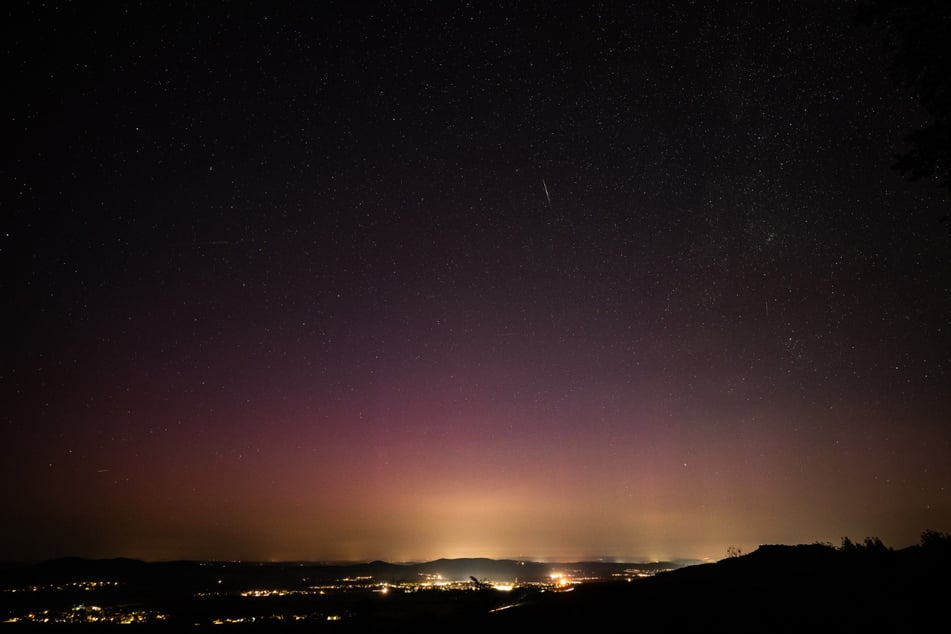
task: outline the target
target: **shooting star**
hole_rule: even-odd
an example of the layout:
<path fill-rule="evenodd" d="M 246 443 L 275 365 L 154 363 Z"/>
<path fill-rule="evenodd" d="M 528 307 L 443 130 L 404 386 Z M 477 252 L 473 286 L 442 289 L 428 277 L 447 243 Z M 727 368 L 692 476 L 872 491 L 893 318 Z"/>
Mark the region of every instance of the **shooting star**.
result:
<path fill-rule="evenodd" d="M 543 187 L 546 198 L 549 205 L 549 208 L 552 209 L 552 205 L 547 185 L 544 178 L 542 178 Z"/>

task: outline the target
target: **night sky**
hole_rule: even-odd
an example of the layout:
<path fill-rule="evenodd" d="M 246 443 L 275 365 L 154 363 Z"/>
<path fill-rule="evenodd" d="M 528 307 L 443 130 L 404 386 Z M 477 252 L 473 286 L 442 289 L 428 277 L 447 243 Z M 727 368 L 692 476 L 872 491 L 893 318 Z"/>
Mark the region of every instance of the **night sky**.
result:
<path fill-rule="evenodd" d="M 918 543 L 922 530 L 951 531 L 951 241 L 941 219 L 949 207 L 949 189 L 907 180 L 891 167 L 909 132 L 929 120 L 913 92 L 892 80 L 881 33 L 854 23 L 852 2 L 648 2 L 625 3 L 14 3 L 3 5 L 5 189 L 0 216 L 4 322 L 0 423 L 0 560 L 65 556 L 272 560 L 413 560 L 473 556 L 550 560 L 724 558 L 728 548 L 878 537 L 895 548 Z"/>

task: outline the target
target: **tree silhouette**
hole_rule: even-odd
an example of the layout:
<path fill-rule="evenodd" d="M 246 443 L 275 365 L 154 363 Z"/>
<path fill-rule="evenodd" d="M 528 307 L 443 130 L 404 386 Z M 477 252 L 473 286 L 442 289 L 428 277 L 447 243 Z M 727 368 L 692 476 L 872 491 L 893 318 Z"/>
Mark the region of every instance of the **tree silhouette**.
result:
<path fill-rule="evenodd" d="M 929 529 L 922 532 L 921 537 L 921 546 L 926 549 L 938 554 L 947 555 L 951 552 L 951 534 L 943 533 Z"/>

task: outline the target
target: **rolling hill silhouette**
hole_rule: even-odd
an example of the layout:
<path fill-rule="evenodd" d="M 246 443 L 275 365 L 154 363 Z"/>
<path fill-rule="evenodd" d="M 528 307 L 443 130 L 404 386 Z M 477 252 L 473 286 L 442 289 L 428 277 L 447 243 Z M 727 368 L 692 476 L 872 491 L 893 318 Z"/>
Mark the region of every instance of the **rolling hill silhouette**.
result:
<path fill-rule="evenodd" d="M 99 560 L 63 559 L 31 564 L 0 565 L 0 622 L 16 614 L 44 609 L 44 601 L 59 601 L 58 610 L 89 604 L 91 595 L 108 604 L 158 610 L 169 615 L 166 622 L 132 626 L 138 632 L 196 631 L 196 624 L 212 625 L 214 614 L 255 615 L 309 611 L 312 617 L 301 623 L 271 618 L 220 627 L 214 631 L 376 632 L 417 631 L 463 632 L 520 631 L 589 632 L 647 628 L 673 632 L 819 632 L 918 631 L 947 623 L 946 600 L 951 594 L 951 535 L 926 530 L 919 545 L 893 551 L 872 537 L 858 544 L 844 538 L 841 548 L 829 544 L 765 545 L 746 555 L 668 570 L 647 578 L 577 584 L 566 591 L 528 584 L 504 593 L 478 581 L 477 574 L 510 578 L 519 571 L 524 579 L 547 574 L 553 564 L 487 559 L 440 560 L 416 564 L 377 562 L 330 566 L 304 563 L 165 562 L 151 563 L 125 559 Z M 249 588 L 306 588 L 322 579 L 368 576 L 377 584 L 388 578 L 395 582 L 437 572 L 445 577 L 475 580 L 474 589 L 428 590 L 383 593 L 373 590 L 246 599 L 239 593 Z M 120 582 L 96 594 L 69 584 L 92 577 Z M 12 588 L 55 586 L 62 586 L 55 591 L 10 592 Z M 84 623 L 74 627 L 64 623 L 54 629 L 108 630 Z M 50 626 L 22 623 L 10 627 L 26 631 Z M 608 566 L 600 561 L 569 566 Z"/>
<path fill-rule="evenodd" d="M 795 545 L 765 545 L 747 555 L 674 570 L 635 583 L 580 586 L 568 596 L 538 595 L 519 607 L 498 613 L 498 621 L 508 627 L 590 631 L 621 623 L 670 631 L 795 632 L 919 631 L 947 623 L 947 602 L 950 592 L 951 540 L 948 536 L 926 531 L 922 544 L 893 552 L 874 539 L 857 546 L 846 539 L 841 549 L 827 544 Z"/>

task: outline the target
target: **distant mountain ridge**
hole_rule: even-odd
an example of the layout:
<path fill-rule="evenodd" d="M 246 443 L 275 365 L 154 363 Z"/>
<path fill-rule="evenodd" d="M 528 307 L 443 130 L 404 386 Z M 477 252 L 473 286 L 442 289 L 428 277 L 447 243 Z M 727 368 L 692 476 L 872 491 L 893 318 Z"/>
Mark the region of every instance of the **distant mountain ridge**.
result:
<path fill-rule="evenodd" d="M 144 577 L 161 577 L 184 574 L 187 569 L 190 578 L 197 581 L 233 576 L 271 581 L 286 577 L 291 572 L 298 576 L 306 574 L 313 579 L 334 580 L 343 578 L 370 577 L 379 581 L 396 582 L 417 580 L 421 577 L 438 575 L 449 581 L 467 581 L 473 577 L 478 579 L 535 581 L 548 579 L 552 571 L 572 572 L 609 579 L 612 574 L 633 568 L 647 572 L 656 572 L 685 566 L 684 559 L 677 562 L 537 562 L 525 560 L 481 558 L 442 558 L 422 563 L 392 563 L 383 561 L 340 563 L 284 562 L 247 562 L 186 560 L 151 562 L 129 558 L 91 559 L 76 557 L 66 557 L 37 562 L 8 562 L 0 565 L 0 583 L 34 584 L 42 581 L 105 578 L 140 580 Z"/>
<path fill-rule="evenodd" d="M 687 632 L 711 631 L 791 633 L 814 632 L 926 631 L 947 620 L 947 597 L 951 596 L 951 536 L 926 532 L 920 545 L 893 551 L 872 538 L 859 545 L 845 540 L 839 549 L 828 544 L 763 545 L 749 554 L 707 563 L 663 569 L 669 562 L 639 563 L 575 562 L 560 564 L 478 558 L 442 559 L 416 564 L 395 564 L 381 561 L 336 565 L 295 562 L 266 563 L 65 559 L 0 565 L 0 589 L 23 588 L 30 592 L 3 593 L 0 619 L 35 613 L 49 601 L 58 601 L 60 614 L 72 614 L 73 607 L 95 596 L 114 605 L 134 605 L 169 613 L 169 619 L 154 631 L 177 631 L 227 615 L 264 617 L 299 610 L 309 615 L 298 626 L 273 620 L 255 631 L 360 632 L 424 631 L 483 632 L 487 629 L 566 632 L 630 629 Z M 602 574 L 602 582 L 573 584 L 566 593 L 553 586 L 523 584 L 505 593 L 478 579 L 530 581 L 533 575 L 544 578 L 556 569 L 569 574 Z M 478 582 L 446 591 L 396 585 L 387 593 L 385 581 L 417 581 L 434 577 Z M 612 577 L 609 571 L 654 566 L 653 575 Z M 247 590 L 291 589 L 290 594 L 265 598 Z M 82 583 L 97 580 L 117 583 L 88 592 Z M 332 581 L 345 578 L 358 589 L 342 589 Z M 324 597 L 322 582 L 332 589 Z"/>

